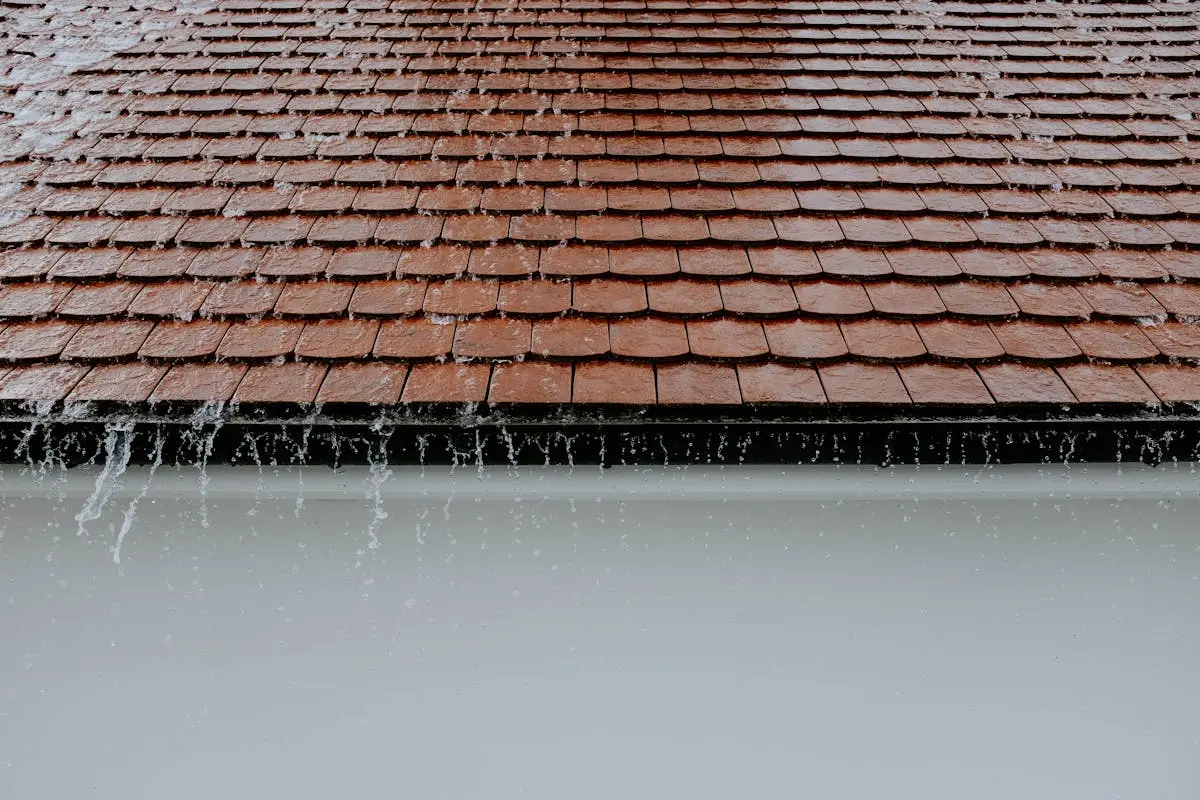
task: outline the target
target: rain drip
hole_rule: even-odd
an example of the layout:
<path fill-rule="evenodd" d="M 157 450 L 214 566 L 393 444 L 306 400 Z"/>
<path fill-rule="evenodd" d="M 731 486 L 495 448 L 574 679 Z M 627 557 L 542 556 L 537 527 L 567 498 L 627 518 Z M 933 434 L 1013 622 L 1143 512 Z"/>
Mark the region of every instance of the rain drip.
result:
<path fill-rule="evenodd" d="M 217 435 L 223 423 L 224 403 L 212 402 L 200 406 L 193 418 L 193 429 L 199 433 L 199 451 L 196 465 L 199 471 L 200 503 L 200 523 L 203 528 L 209 528 L 208 513 L 208 488 L 210 481 L 208 473 L 208 463 L 213 453 Z"/>
<path fill-rule="evenodd" d="M 123 514 L 121 525 L 112 549 L 112 559 L 114 564 L 121 564 L 122 548 L 125 540 L 136 520 L 138 506 L 147 496 L 151 489 L 157 472 L 163 462 L 163 438 L 160 434 L 154 436 L 154 454 L 146 480 L 140 491 L 130 502 Z"/>
<path fill-rule="evenodd" d="M 110 427 L 104 444 L 105 460 L 103 467 L 97 477 L 92 492 L 75 518 L 78 525 L 76 535 L 82 537 L 87 535 L 87 524 L 100 518 L 108 501 L 121 486 L 120 479 L 129 466 L 131 454 L 132 423 L 122 423 Z"/>

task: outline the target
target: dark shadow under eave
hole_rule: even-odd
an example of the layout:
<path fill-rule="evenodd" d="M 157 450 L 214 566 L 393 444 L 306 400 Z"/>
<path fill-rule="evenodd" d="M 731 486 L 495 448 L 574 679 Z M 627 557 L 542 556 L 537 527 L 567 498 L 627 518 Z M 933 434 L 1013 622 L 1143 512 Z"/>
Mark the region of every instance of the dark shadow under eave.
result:
<path fill-rule="evenodd" d="M 427 405 L 384 407 L 355 404 L 300 405 L 181 403 L 159 404 L 76 404 L 37 408 L 10 402 L 0 409 L 0 461 L 8 463 L 104 464 L 113 448 L 129 449 L 129 463 L 298 465 L 409 464 L 470 466 L 487 464 L 612 465 L 635 464 L 942 464 L 1200 461 L 1200 409 L 1190 405 L 958 406 L 680 406 L 676 407 Z"/>

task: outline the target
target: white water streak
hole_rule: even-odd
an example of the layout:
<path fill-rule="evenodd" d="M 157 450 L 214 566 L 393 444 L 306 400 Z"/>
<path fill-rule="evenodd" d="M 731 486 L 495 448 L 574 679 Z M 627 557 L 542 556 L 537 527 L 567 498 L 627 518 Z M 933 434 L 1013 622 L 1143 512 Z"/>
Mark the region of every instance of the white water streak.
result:
<path fill-rule="evenodd" d="M 121 554 L 124 541 L 136 519 L 137 509 L 142 500 L 146 498 L 152 486 L 156 473 L 162 464 L 163 456 L 163 437 L 157 436 L 155 442 L 154 455 L 147 478 L 140 491 L 129 503 L 123 515 L 122 523 L 117 535 L 112 554 L 113 563 L 119 565 L 121 561 Z"/>
<path fill-rule="evenodd" d="M 92 492 L 75 518 L 78 524 L 77 535 L 81 537 L 87 534 L 86 527 L 88 523 L 100 518 L 107 503 L 114 493 L 122 487 L 121 477 L 127 469 L 131 454 L 132 423 L 122 423 L 108 427 L 105 443 L 105 463 L 94 484 Z"/>

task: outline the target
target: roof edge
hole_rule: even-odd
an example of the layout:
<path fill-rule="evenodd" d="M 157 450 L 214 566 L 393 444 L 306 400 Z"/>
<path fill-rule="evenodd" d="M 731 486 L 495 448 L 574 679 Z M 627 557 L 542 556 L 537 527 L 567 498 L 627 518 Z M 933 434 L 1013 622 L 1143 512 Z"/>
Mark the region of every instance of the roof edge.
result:
<path fill-rule="evenodd" d="M 646 410 L 464 406 L 431 408 L 229 405 L 204 403 L 163 406 L 61 405 L 4 409 L 0 416 L 0 464 L 103 464 L 116 456 L 128 464 L 376 465 L 585 465 L 788 464 L 940 464 L 1079 463 L 1200 461 L 1200 410 L 1193 406 L 1127 407 L 896 408 L 846 407 L 818 409 L 732 408 L 715 417 L 713 407 Z"/>

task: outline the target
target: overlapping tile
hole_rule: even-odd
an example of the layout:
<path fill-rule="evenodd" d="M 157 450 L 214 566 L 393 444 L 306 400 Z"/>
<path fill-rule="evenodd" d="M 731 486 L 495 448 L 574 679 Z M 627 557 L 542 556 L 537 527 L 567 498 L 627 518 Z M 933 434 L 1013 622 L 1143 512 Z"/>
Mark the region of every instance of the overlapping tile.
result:
<path fill-rule="evenodd" d="M 96 19 L 99 7 L 82 4 L 54 12 L 9 0 L 0 52 L 0 395 L 8 399 L 197 400 L 364 403 L 807 404 L 1173 403 L 1200 399 L 1200 145 L 1200 15 L 1189 3 L 969 3 L 917 0 L 225 0 L 198 14 L 153 10 L 153 29 L 111 56 L 52 73 L 37 70 L 37 46 L 60 27 Z M 58 120 L 55 137 L 28 135 L 21 122 Z"/>

